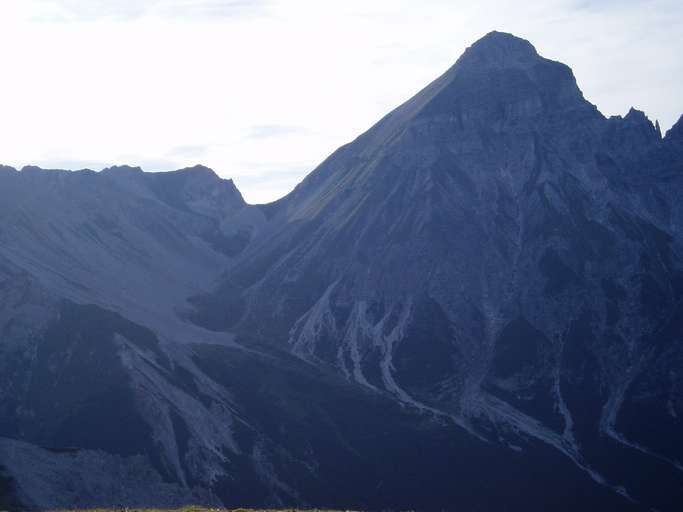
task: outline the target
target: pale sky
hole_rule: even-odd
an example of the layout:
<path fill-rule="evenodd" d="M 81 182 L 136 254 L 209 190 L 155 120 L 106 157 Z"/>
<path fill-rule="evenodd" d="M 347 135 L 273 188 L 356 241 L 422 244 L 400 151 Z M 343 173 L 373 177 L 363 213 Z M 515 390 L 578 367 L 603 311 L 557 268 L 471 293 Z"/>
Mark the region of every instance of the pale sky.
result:
<path fill-rule="evenodd" d="M 470 0 L 0 0 L 0 163 L 21 167 L 32 163 L 46 168 L 99 169 L 114 164 L 138 165 L 149 171 L 171 170 L 201 163 L 234 180 L 249 203 L 268 202 L 284 195 L 333 150 L 351 140 L 447 69 L 471 43 L 491 30 L 507 31 L 530 40 L 542 55 L 571 65 L 584 95 L 606 115 L 623 115 L 634 105 L 667 130 L 683 112 L 683 2 L 679 0 L 548 0 L 542 1 Z"/>

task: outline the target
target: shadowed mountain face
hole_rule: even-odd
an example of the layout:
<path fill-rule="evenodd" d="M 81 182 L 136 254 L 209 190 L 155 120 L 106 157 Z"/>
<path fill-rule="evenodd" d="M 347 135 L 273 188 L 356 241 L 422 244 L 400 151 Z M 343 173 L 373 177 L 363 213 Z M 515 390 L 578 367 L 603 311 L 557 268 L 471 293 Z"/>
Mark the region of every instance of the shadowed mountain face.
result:
<path fill-rule="evenodd" d="M 98 173 L 0 169 L 0 437 L 0 458 L 8 488 L 28 506 L 209 503 L 232 505 L 301 504 L 364 508 L 577 510 L 677 510 L 683 501 L 683 266 L 680 258 L 683 238 L 683 121 L 665 135 L 638 110 L 606 120 L 582 95 L 568 66 L 541 58 L 529 42 L 495 31 L 471 46 L 449 71 L 350 144 L 337 150 L 284 199 L 265 206 L 247 206 L 233 184 L 200 167 L 154 176 L 128 167 Z"/>

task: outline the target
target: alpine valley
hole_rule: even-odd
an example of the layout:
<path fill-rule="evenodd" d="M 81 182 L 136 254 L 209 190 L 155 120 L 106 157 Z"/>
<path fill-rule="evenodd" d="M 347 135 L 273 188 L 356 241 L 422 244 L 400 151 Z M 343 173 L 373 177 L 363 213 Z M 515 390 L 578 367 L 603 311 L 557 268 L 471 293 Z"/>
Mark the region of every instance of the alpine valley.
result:
<path fill-rule="evenodd" d="M 104 506 L 321 506 L 375 510 L 682 510 L 683 494 L 683 118 L 664 135 L 640 110 L 607 119 L 584 98 L 569 67 L 539 56 L 529 41 L 494 31 L 473 44 L 447 72 L 354 141 L 340 148 L 283 198 L 267 205 L 247 205 L 234 184 L 202 166 L 164 173 L 145 173 L 137 167 L 113 167 L 100 172 L 0 168 L 0 509 L 47 509 Z"/>

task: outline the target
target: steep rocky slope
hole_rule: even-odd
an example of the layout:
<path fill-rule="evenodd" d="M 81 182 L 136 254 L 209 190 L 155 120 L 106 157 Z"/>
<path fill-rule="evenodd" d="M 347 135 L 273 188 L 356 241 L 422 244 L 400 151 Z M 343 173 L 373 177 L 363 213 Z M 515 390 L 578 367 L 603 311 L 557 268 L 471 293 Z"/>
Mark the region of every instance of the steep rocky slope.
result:
<path fill-rule="evenodd" d="M 285 198 L 263 208 L 270 221 L 211 296 L 198 299 L 205 306 L 197 317 L 206 326 L 255 333 L 313 363 L 327 367 L 371 390 L 390 395 L 414 409 L 449 418 L 484 439 L 536 440 L 557 448 L 598 481 L 664 507 L 681 480 L 682 353 L 680 314 L 682 288 L 681 259 L 681 121 L 664 137 L 642 112 L 606 119 L 582 95 L 568 66 L 541 58 L 529 42 L 495 31 L 473 45 L 444 75 L 352 143 L 338 150 Z M 666 476 L 642 480 L 642 466 Z"/>

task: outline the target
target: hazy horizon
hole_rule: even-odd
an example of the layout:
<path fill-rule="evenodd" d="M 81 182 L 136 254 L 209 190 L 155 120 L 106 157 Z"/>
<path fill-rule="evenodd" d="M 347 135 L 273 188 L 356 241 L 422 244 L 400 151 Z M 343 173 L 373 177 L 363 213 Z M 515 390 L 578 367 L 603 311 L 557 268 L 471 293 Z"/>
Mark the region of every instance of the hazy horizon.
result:
<path fill-rule="evenodd" d="M 508 32 L 532 41 L 541 55 L 570 65 L 584 94 L 605 116 L 624 115 L 631 106 L 644 111 L 666 131 L 683 112 L 681 51 L 683 43 L 677 35 L 683 16 L 676 2 L 663 0 L 616 2 L 557 1 L 516 3 L 499 0 L 486 2 L 487 6 L 435 0 L 418 5 L 407 2 L 342 2 L 322 5 L 310 1 L 176 0 L 129 1 L 10 0 L 0 5 L 0 38 L 6 51 L 0 103 L 7 128 L 0 144 L 0 163 L 16 166 L 33 165 L 49 168 L 100 168 L 124 164 L 142 167 L 146 171 L 166 171 L 203 163 L 223 177 L 232 178 L 249 203 L 263 203 L 282 197 L 336 148 L 353 139 L 446 70 L 470 44 L 493 29 Z"/>

